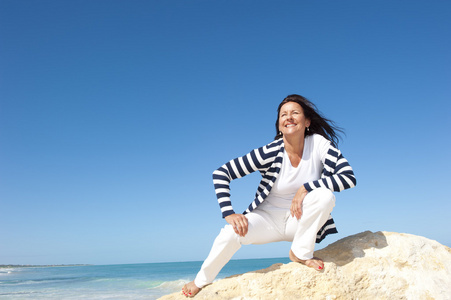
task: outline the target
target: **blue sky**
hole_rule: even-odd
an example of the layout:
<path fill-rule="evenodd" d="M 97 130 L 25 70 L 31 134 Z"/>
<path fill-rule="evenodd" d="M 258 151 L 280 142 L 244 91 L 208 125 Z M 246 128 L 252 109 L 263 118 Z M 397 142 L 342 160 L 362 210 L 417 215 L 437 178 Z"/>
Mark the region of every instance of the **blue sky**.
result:
<path fill-rule="evenodd" d="M 309 97 L 324 114 L 347 131 L 339 147 L 354 169 L 358 180 L 357 188 L 337 194 L 337 204 L 333 213 L 339 232 L 318 245 L 319 249 L 338 239 L 364 231 L 393 231 L 421 235 L 451 247 L 449 151 L 451 81 L 450 2 L 446 1 L 170 1 L 26 1 L 0 0 L 0 264 L 66 264 L 75 263 L 108 264 L 201 260 L 205 258 L 216 235 L 224 224 L 214 193 L 211 173 L 223 163 L 273 140 L 277 106 L 287 94 L 297 93 Z M 259 174 L 253 174 L 232 183 L 232 201 L 236 211 L 243 211 L 251 201 L 259 181 Z M 282 257 L 288 255 L 289 243 L 242 247 L 234 258 Z"/>

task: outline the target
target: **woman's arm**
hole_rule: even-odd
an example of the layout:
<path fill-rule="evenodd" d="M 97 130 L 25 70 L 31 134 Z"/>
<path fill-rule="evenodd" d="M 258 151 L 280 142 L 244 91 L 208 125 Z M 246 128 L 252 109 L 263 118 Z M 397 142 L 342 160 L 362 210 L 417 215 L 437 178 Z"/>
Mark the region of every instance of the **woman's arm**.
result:
<path fill-rule="evenodd" d="M 279 148 L 281 141 L 279 142 L 273 142 L 265 146 L 253 150 L 244 156 L 231 160 L 213 172 L 213 180 L 215 191 L 222 214 L 223 219 L 224 218 L 235 213 L 230 199 L 230 182 L 235 179 L 243 177 L 256 171 L 264 171 L 270 167 Z"/>
<path fill-rule="evenodd" d="M 254 159 L 256 150 L 254 150 L 246 155 L 232 160 L 223 165 L 219 168 L 213 172 L 213 180 L 215 191 L 220 208 L 222 213 L 223 218 L 236 213 L 233 209 L 232 204 L 230 198 L 230 184 L 232 180 L 243 177 L 258 170 L 258 159 Z"/>
<path fill-rule="evenodd" d="M 292 201 L 290 209 L 291 215 L 299 220 L 302 215 L 302 203 L 306 195 L 311 191 L 317 188 L 324 187 L 337 192 L 341 191 L 345 189 L 354 187 L 356 184 L 356 180 L 352 169 L 347 160 L 344 158 L 339 150 L 335 148 L 328 142 L 324 149 L 326 153 L 323 157 L 322 161 L 324 165 L 321 178 L 317 180 L 305 183 L 297 192 Z"/>
<path fill-rule="evenodd" d="M 356 183 L 356 179 L 352 168 L 347 161 L 343 156 L 340 151 L 331 145 L 330 145 L 324 160 L 324 167 L 322 173 L 321 178 L 315 181 L 308 182 L 304 184 L 304 188 L 309 192 L 317 188 L 324 187 L 330 189 L 331 191 L 338 192 L 350 188 L 355 187 Z"/>

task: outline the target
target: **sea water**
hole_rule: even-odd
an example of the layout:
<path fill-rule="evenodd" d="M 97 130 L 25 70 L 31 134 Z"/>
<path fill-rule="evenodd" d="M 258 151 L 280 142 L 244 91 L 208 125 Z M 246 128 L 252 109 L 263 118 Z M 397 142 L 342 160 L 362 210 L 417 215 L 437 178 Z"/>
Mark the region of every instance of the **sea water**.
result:
<path fill-rule="evenodd" d="M 203 262 L 178 262 L 174 263 L 160 263 L 117 265 L 62 266 L 56 267 L 24 267 L 0 268 L 0 299 L 135 299 L 156 299 L 164 295 L 181 291 L 182 286 L 186 283 L 193 280 L 202 263 Z M 217 279 L 223 278 L 234 275 L 266 268 L 276 263 L 289 263 L 289 258 L 270 258 L 268 259 L 255 259 L 231 260 L 218 275 Z"/>

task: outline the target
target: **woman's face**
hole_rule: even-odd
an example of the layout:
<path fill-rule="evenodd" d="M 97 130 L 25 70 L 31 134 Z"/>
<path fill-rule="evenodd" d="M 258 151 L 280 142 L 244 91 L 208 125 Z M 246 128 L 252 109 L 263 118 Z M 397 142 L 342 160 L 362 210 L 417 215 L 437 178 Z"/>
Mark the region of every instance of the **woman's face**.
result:
<path fill-rule="evenodd" d="M 310 120 L 305 117 L 304 112 L 302 108 L 298 103 L 294 102 L 288 102 L 282 106 L 280 110 L 279 117 L 279 124 L 278 122 L 279 129 L 285 137 L 292 135 L 300 134 L 304 137 L 305 128 L 310 126 Z"/>

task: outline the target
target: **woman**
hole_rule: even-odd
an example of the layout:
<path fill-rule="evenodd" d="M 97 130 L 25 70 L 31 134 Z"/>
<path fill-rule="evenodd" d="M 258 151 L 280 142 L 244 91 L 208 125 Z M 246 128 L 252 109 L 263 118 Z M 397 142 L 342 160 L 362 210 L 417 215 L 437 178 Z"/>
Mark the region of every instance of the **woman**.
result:
<path fill-rule="evenodd" d="M 328 234 L 337 233 L 334 222 L 330 214 L 335 204 L 334 193 L 356 186 L 356 180 L 352 169 L 339 150 L 335 148 L 338 140 L 333 123 L 319 114 L 313 104 L 300 95 L 289 95 L 279 104 L 276 125 L 277 134 L 274 141 L 267 145 L 252 151 L 244 156 L 230 161 L 212 173 L 215 190 L 223 216 L 228 223 L 215 240 L 209 255 L 194 280 L 183 287 L 182 291 L 185 296 L 192 297 L 198 293 L 202 287 L 212 282 L 222 268 L 243 244 L 261 244 L 280 241 L 292 241 L 289 253 L 290 259 L 320 271 L 325 267 L 322 260 L 313 256 L 315 242 L 319 243 Z M 230 181 L 256 171 L 260 171 L 262 178 L 254 200 L 243 214 L 234 213 L 230 199 Z"/>

